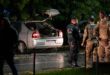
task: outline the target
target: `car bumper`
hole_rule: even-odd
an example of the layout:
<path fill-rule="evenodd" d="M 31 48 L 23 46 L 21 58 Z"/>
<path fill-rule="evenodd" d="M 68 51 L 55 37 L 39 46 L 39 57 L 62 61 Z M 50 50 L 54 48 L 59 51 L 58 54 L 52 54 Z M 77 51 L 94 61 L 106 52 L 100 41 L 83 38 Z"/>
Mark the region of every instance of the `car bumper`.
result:
<path fill-rule="evenodd" d="M 53 48 L 60 47 L 63 45 L 63 38 L 59 37 L 55 38 L 54 37 L 52 38 L 48 38 L 42 39 L 44 38 L 38 39 L 33 39 L 33 44 L 35 49 L 49 48 Z"/>

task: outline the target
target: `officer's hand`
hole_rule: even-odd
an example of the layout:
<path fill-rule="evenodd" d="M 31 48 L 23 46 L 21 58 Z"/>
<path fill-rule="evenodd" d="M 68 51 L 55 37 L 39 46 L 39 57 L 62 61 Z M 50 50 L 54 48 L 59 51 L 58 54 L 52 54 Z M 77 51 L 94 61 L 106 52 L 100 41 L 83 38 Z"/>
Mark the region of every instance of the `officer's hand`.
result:
<path fill-rule="evenodd" d="M 109 40 L 108 49 L 110 49 L 110 42 Z"/>
<path fill-rule="evenodd" d="M 81 46 L 84 46 L 83 42 L 82 44 L 81 42 Z"/>
<path fill-rule="evenodd" d="M 109 44 L 110 46 L 110 42 L 109 40 Z"/>
<path fill-rule="evenodd" d="M 80 44 L 82 45 L 80 46 L 85 47 L 85 44 L 83 43 Z"/>

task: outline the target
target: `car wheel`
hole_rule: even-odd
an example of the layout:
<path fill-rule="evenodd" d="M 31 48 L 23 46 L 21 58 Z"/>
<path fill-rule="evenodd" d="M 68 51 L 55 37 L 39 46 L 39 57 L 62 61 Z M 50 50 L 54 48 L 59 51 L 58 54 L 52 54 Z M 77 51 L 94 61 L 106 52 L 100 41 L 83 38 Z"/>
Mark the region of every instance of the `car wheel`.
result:
<path fill-rule="evenodd" d="M 19 39 L 18 46 L 19 53 L 26 53 L 27 49 L 27 47 L 24 41 L 20 40 Z"/>

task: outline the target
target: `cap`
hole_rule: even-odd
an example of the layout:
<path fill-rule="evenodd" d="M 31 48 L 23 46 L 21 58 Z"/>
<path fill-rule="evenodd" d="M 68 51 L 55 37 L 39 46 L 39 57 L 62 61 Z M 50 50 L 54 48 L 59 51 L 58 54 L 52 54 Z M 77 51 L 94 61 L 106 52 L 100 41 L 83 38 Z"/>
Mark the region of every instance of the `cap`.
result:
<path fill-rule="evenodd" d="M 71 16 L 71 19 L 76 19 L 76 16 Z"/>
<path fill-rule="evenodd" d="M 94 15 L 91 15 L 90 18 L 94 19 L 95 18 Z"/>
<path fill-rule="evenodd" d="M 110 14 L 107 15 L 110 16 Z"/>

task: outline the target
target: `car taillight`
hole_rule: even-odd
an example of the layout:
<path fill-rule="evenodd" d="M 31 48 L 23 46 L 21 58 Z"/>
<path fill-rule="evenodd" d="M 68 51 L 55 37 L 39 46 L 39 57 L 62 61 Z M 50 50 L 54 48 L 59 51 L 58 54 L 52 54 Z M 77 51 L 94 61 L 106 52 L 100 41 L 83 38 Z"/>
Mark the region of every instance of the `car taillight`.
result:
<path fill-rule="evenodd" d="M 38 31 L 36 31 L 32 33 L 32 38 L 40 38 L 40 35 Z"/>
<path fill-rule="evenodd" d="M 63 33 L 60 29 L 59 33 L 59 37 L 63 37 Z"/>

